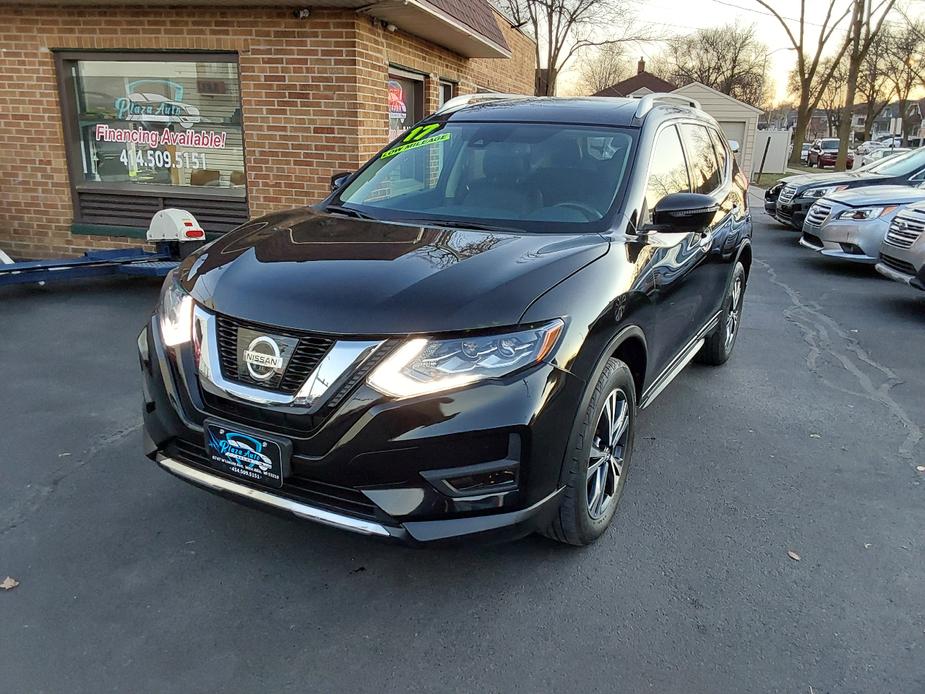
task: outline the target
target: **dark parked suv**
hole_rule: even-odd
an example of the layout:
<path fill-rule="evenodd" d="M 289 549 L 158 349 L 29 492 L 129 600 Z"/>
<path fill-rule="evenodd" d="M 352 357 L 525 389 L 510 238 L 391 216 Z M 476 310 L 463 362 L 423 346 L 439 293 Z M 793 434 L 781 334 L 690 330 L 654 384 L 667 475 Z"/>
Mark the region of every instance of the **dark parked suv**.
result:
<path fill-rule="evenodd" d="M 735 347 L 751 256 L 746 183 L 716 122 L 690 101 L 658 94 L 634 99 L 458 98 L 389 145 L 359 171 L 334 179 L 335 191 L 321 204 L 258 218 L 194 253 L 165 281 L 158 309 L 138 338 L 144 381 L 145 454 L 183 480 L 234 499 L 341 528 L 416 544 L 468 537 L 517 537 L 536 531 L 577 546 L 594 541 L 610 525 L 631 463 L 637 411 L 649 405 L 691 359 L 722 365 Z"/>

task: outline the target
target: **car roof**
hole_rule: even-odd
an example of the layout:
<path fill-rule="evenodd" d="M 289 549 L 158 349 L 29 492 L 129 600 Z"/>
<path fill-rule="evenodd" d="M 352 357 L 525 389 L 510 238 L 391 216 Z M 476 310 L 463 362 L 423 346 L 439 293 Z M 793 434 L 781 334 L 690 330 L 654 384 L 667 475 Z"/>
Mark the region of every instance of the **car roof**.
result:
<path fill-rule="evenodd" d="M 534 97 L 508 98 L 489 101 L 480 101 L 440 114 L 452 121 L 497 121 L 563 123 L 633 127 L 638 127 L 642 124 L 634 118 L 641 100 L 634 98 L 606 97 Z M 656 103 L 644 117 L 658 117 L 667 110 L 675 113 L 682 112 L 709 122 L 702 112 L 676 103 Z"/>

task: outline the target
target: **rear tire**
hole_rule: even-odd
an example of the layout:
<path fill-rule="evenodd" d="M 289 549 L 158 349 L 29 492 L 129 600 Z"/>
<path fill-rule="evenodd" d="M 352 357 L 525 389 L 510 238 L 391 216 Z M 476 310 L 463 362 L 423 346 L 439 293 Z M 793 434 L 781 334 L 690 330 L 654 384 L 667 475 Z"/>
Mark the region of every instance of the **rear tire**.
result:
<path fill-rule="evenodd" d="M 635 387 L 631 371 L 624 362 L 610 357 L 593 388 L 591 398 L 584 410 L 580 411 L 570 439 L 563 473 L 565 490 L 562 494 L 556 515 L 549 527 L 542 531 L 544 535 L 560 542 L 578 546 L 588 545 L 598 539 L 610 525 L 622 497 L 633 446 L 636 412 Z"/>
<path fill-rule="evenodd" d="M 746 286 L 746 275 L 744 265 L 738 260 L 734 267 L 732 279 L 723 302 L 723 307 L 718 326 L 706 339 L 704 344 L 695 357 L 695 361 L 702 364 L 717 366 L 724 364 L 730 357 L 738 337 Z"/>

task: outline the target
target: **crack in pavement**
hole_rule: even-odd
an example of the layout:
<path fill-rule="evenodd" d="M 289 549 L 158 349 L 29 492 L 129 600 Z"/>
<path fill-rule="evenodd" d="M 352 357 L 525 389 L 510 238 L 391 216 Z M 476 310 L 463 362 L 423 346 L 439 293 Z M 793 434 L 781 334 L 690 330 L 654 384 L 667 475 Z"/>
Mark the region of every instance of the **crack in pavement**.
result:
<path fill-rule="evenodd" d="M 79 471 L 98 453 L 106 448 L 123 440 L 141 428 L 143 422 L 137 421 L 133 425 L 120 428 L 106 435 L 97 438 L 96 442 L 82 452 L 75 458 L 69 458 L 52 472 L 50 483 L 43 485 L 31 484 L 28 491 L 20 500 L 0 516 L 0 535 L 3 535 L 21 525 L 29 515 L 37 511 L 58 488 L 62 481 Z"/>
<path fill-rule="evenodd" d="M 890 369 L 874 360 L 858 341 L 822 310 L 818 303 L 804 301 L 798 291 L 779 278 L 773 267 L 765 261 L 757 258 L 753 262 L 765 270 L 771 282 L 786 293 L 791 303 L 783 312 L 785 318 L 800 328 L 804 341 L 811 347 L 806 357 L 806 367 L 828 386 L 837 391 L 870 400 L 883 406 L 909 431 L 898 452 L 901 457 L 912 460 L 914 450 L 923 437 L 922 429 L 891 395 L 892 389 L 905 382 Z M 850 390 L 832 382 L 822 374 L 818 361 L 824 355 L 832 356 L 856 381 L 860 391 Z M 884 378 L 878 385 L 860 366 L 865 365 Z M 843 344 L 835 345 L 839 339 Z"/>

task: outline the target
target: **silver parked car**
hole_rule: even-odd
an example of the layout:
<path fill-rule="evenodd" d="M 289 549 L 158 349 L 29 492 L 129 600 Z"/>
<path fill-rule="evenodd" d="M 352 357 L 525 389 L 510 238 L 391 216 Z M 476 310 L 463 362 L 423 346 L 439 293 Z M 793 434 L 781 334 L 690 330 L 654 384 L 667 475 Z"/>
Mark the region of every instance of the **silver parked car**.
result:
<path fill-rule="evenodd" d="M 894 218 L 882 243 L 876 269 L 883 275 L 891 279 L 908 284 L 915 288 L 925 291 L 925 204 L 919 203 L 902 209 Z"/>
<path fill-rule="evenodd" d="M 877 262 L 881 244 L 893 219 L 903 205 L 925 201 L 925 189 L 908 186 L 866 186 L 829 194 L 813 204 L 807 214 L 799 244 L 804 247 L 819 252 L 823 255 L 861 263 L 873 264 Z"/>

